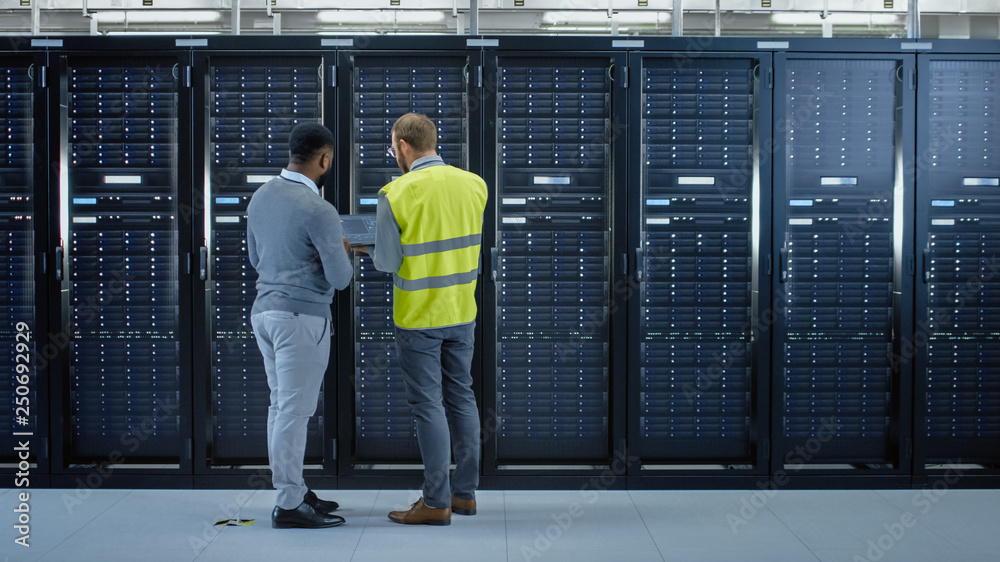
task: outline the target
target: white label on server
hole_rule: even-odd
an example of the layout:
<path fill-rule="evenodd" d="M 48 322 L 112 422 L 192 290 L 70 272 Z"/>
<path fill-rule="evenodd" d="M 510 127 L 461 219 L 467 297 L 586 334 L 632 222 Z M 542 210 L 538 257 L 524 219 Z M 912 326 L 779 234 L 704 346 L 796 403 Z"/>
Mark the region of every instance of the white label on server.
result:
<path fill-rule="evenodd" d="M 989 187 L 995 187 L 1000 186 L 1000 178 L 989 178 L 969 177 L 963 178 L 963 185 L 966 186 Z"/>
<path fill-rule="evenodd" d="M 104 184 L 142 184 L 142 176 L 138 175 L 129 175 L 127 176 L 104 176 Z"/>
<path fill-rule="evenodd" d="M 687 176 L 680 176 L 677 181 L 678 185 L 715 185 L 715 177 Z"/>
<path fill-rule="evenodd" d="M 854 186 L 858 184 L 857 177 L 821 177 L 821 185 L 826 186 Z"/>
<path fill-rule="evenodd" d="M 536 185 L 570 185 L 570 177 L 566 176 L 533 176 L 533 183 Z"/>

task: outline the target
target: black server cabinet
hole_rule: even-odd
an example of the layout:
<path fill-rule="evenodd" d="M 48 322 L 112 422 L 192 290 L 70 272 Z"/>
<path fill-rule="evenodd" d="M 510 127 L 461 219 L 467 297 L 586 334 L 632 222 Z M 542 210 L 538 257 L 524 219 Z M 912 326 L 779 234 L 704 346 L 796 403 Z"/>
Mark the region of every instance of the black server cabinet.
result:
<path fill-rule="evenodd" d="M 561 55 L 531 56 L 498 54 L 488 72 L 496 98 L 486 118 L 495 145 L 485 168 L 495 170 L 495 194 L 483 241 L 490 251 L 490 283 L 484 291 L 484 424 L 488 429 L 483 469 L 499 475 L 528 470 L 555 475 L 562 469 L 607 468 L 615 452 L 624 453 L 624 410 L 612 404 L 624 398 L 623 356 L 614 354 L 615 335 L 624 336 L 624 310 L 611 314 L 625 294 L 612 298 L 614 282 L 624 277 L 619 256 L 625 245 L 624 207 L 613 200 L 625 184 L 613 171 L 624 162 L 626 95 L 622 81 L 625 55 Z"/>
<path fill-rule="evenodd" d="M 59 205 L 60 241 L 56 249 L 56 276 L 61 282 L 62 318 L 71 331 L 60 397 L 61 443 L 56 445 L 53 471 L 106 463 L 164 474 L 191 473 L 190 368 L 190 283 L 184 263 L 190 248 L 190 232 L 181 227 L 180 209 L 190 205 L 189 180 L 180 171 L 189 169 L 189 128 L 186 119 L 190 102 L 184 57 L 148 55 L 144 57 L 61 55 L 59 132 L 61 145 Z"/>
<path fill-rule="evenodd" d="M 913 106 L 913 56 L 856 57 L 776 55 L 775 114 L 784 118 L 775 122 L 773 250 L 777 269 L 774 282 L 773 443 L 773 470 L 810 468 L 837 469 L 899 470 L 905 462 L 905 440 L 909 435 L 910 376 L 907 363 L 897 360 L 901 336 L 912 328 L 912 304 L 907 302 L 912 286 L 912 234 L 912 170 L 903 167 L 903 155 L 913 154 L 913 119 L 902 110 Z"/>
<path fill-rule="evenodd" d="M 198 68 L 199 115 L 195 116 L 204 134 L 197 159 L 204 158 L 204 177 L 199 179 L 195 208 L 205 212 L 196 214 L 195 232 L 199 232 L 198 268 L 201 285 L 195 297 L 199 313 L 195 327 L 195 339 L 208 349 L 195 365 L 197 402 L 208 442 L 197 442 L 198 467 L 224 468 L 268 465 L 267 424 L 269 393 L 263 361 L 252 330 L 250 314 L 256 294 L 256 273 L 249 262 L 246 233 L 246 208 L 255 190 L 278 174 L 288 161 L 288 136 L 296 123 L 323 121 L 323 60 L 321 56 L 277 56 L 262 54 L 253 57 L 218 55 L 203 56 Z M 316 414 L 309 420 L 306 455 L 307 465 L 323 464 L 327 392 L 322 389 Z"/>
<path fill-rule="evenodd" d="M 437 152 L 448 165 L 470 170 L 469 144 L 471 125 L 469 115 L 471 88 L 469 73 L 476 55 L 431 53 L 406 55 L 371 52 L 343 52 L 340 59 L 340 109 L 344 125 L 339 129 L 341 170 L 340 209 L 349 214 L 375 214 L 379 189 L 403 173 L 387 151 L 391 144 L 391 128 L 396 119 L 409 111 L 425 114 L 436 124 L 438 135 Z M 369 256 L 354 255 L 355 273 L 348 313 L 341 313 L 341 349 L 340 372 L 350 374 L 341 378 L 341 475 L 360 474 L 364 471 L 417 468 L 420 458 L 414 425 L 396 357 L 392 304 L 393 275 L 376 271 Z"/>
<path fill-rule="evenodd" d="M 915 396 L 915 473 L 934 470 L 937 464 L 956 463 L 971 469 L 975 464 L 995 472 L 1000 466 L 1000 242 L 1000 151 L 997 141 L 1000 130 L 1000 61 L 994 57 L 918 56 L 918 128 L 925 132 L 918 138 L 916 163 L 917 199 L 916 252 L 920 263 L 916 294 L 917 321 L 912 339 L 901 352 L 916 357 Z"/>
<path fill-rule="evenodd" d="M 0 266 L 3 270 L 0 299 L 0 333 L 6 349 L 0 369 L 9 374 L 0 380 L 0 402 L 9 414 L 0 439 L 0 463 L 15 466 L 25 460 L 34 465 L 29 472 L 37 474 L 48 470 L 44 444 L 48 436 L 47 366 L 62 340 L 58 333 L 48 340 L 44 260 L 46 243 L 48 170 L 45 157 L 48 153 L 46 122 L 47 90 L 42 78 L 45 56 L 14 56 L 5 54 L 0 70 L 0 141 L 5 146 L 0 161 L 0 219 L 3 223 L 4 240 L 0 248 Z M 38 478 L 29 478 L 28 482 L 37 484 Z"/>
<path fill-rule="evenodd" d="M 763 441 L 767 439 L 766 378 L 769 371 L 767 333 L 752 321 L 758 308 L 766 309 L 769 291 L 760 251 L 767 252 L 769 242 L 770 174 L 768 148 L 770 139 L 771 99 L 767 81 L 771 71 L 770 54 L 700 56 L 632 55 L 632 140 L 629 248 L 634 255 L 636 292 L 631 306 L 629 411 L 630 415 L 630 452 L 639 458 L 643 475 L 665 474 L 693 464 L 725 469 L 741 468 L 767 472 L 768 461 L 761 457 Z"/>

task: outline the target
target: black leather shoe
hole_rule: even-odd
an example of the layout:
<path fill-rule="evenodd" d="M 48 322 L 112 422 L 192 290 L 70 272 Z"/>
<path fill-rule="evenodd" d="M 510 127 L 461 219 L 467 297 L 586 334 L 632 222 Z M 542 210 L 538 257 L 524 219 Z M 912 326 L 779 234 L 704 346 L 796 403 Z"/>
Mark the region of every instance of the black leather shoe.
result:
<path fill-rule="evenodd" d="M 340 516 L 320 513 L 307 503 L 303 502 L 297 508 L 290 510 L 286 510 L 276 506 L 272 513 L 272 528 L 325 528 L 338 526 L 344 523 L 345 519 Z"/>
<path fill-rule="evenodd" d="M 313 507 L 318 512 L 328 514 L 333 512 L 339 509 L 339 504 L 334 501 L 330 501 L 319 499 L 313 491 L 309 490 L 305 496 L 304 501 Z"/>

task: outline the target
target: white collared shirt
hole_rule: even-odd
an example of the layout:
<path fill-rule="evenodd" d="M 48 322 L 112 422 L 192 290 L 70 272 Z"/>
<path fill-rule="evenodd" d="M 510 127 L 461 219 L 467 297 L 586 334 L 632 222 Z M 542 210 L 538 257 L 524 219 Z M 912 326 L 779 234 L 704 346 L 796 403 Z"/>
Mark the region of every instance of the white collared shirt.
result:
<path fill-rule="evenodd" d="M 291 181 L 301 183 L 305 185 L 318 195 L 320 195 L 319 189 L 313 181 L 309 178 L 300 173 L 287 170 L 288 169 L 282 169 L 280 176 Z"/>

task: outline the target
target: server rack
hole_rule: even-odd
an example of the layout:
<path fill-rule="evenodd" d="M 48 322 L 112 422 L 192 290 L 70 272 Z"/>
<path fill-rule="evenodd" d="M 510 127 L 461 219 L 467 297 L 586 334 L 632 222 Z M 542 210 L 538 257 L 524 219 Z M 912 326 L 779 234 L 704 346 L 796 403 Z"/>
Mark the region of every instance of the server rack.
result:
<path fill-rule="evenodd" d="M 204 132 L 196 159 L 205 161 L 196 197 L 197 205 L 191 224 L 199 234 L 198 270 L 202 290 L 197 292 L 195 309 L 204 313 L 195 324 L 195 339 L 211 351 L 199 356 L 211 360 L 195 364 L 196 380 L 207 382 L 194 388 L 198 403 L 208 407 L 197 414 L 206 418 L 201 427 L 211 428 L 196 445 L 198 468 L 210 467 L 209 473 L 229 472 L 236 467 L 243 469 L 268 466 L 267 420 L 269 392 L 262 359 L 251 326 L 250 313 L 256 294 L 256 273 L 249 262 L 246 239 L 246 208 L 255 189 L 278 174 L 288 161 L 288 137 L 295 124 L 308 121 L 321 122 L 324 115 L 324 67 L 321 55 L 260 53 L 252 58 L 224 53 L 202 54 L 196 69 L 198 95 L 204 112 L 195 116 Z M 306 464 L 312 470 L 334 455 L 324 454 L 330 408 L 326 407 L 329 385 L 323 384 L 316 413 L 308 425 Z M 330 369 L 337 363 L 331 358 Z"/>
<path fill-rule="evenodd" d="M 474 94 L 469 76 L 479 57 L 475 54 L 408 53 L 404 55 L 374 51 L 343 51 L 339 59 L 340 107 L 350 133 L 340 130 L 341 187 L 340 208 L 354 214 L 376 212 L 378 190 L 402 173 L 387 151 L 391 143 L 391 127 L 398 117 L 410 111 L 425 114 L 436 124 L 438 135 L 437 151 L 447 164 L 470 170 L 470 137 L 474 128 L 470 120 L 470 96 Z M 341 373 L 351 373 L 341 378 L 341 438 L 339 452 L 341 475 L 368 475 L 387 470 L 419 474 L 420 457 L 414 425 L 396 357 L 392 315 L 392 275 L 376 271 L 369 256 L 354 255 L 355 273 L 348 314 L 341 314 L 340 343 L 351 341 L 351 348 L 341 347 Z"/>
<path fill-rule="evenodd" d="M 623 176 L 614 174 L 616 163 L 624 161 L 624 55 L 563 53 L 529 57 L 515 53 L 498 53 L 486 69 L 496 97 L 487 104 L 486 131 L 495 131 L 494 150 L 488 152 L 485 169 L 495 170 L 495 194 L 484 242 L 490 253 L 490 286 L 484 292 L 484 424 L 487 428 L 484 455 L 484 474 L 577 474 L 608 468 L 618 454 L 620 476 L 624 470 L 624 412 L 615 401 L 624 396 L 624 358 L 611 350 L 624 330 L 624 311 L 617 312 L 626 295 L 613 293 L 613 284 L 624 279 L 623 263 L 614 257 L 624 254 L 624 207 L 615 201 L 623 192 Z"/>
<path fill-rule="evenodd" d="M 768 309 L 769 285 L 762 254 L 769 245 L 770 173 L 768 152 L 771 116 L 771 54 L 717 54 L 697 56 L 678 54 L 633 54 L 629 65 L 633 69 L 631 131 L 630 249 L 635 263 L 630 329 L 629 445 L 640 464 L 633 473 L 643 476 L 704 473 L 711 468 L 765 474 L 769 465 L 764 449 L 767 438 L 769 335 L 755 319 L 758 311 Z"/>
<path fill-rule="evenodd" d="M 912 154 L 913 120 L 900 109 L 913 105 L 913 56 L 780 55 L 776 55 L 775 114 L 786 117 L 775 124 L 774 252 L 777 267 L 773 296 L 777 322 L 774 342 L 773 397 L 775 423 L 773 428 L 772 469 L 800 473 L 802 468 L 898 473 L 906 463 L 906 437 L 909 431 L 909 364 L 899 359 L 900 336 L 912 328 L 910 304 L 902 298 L 912 289 L 911 267 L 912 233 L 905 218 L 912 210 L 912 170 L 903 168 L 903 154 Z"/>
<path fill-rule="evenodd" d="M 902 353 L 916 357 L 915 398 L 915 474 L 931 474 L 957 464 L 973 474 L 996 474 L 1000 466 L 1000 332 L 1000 257 L 1000 164 L 995 140 L 1000 128 L 998 116 L 1000 63 L 995 57 L 919 55 L 918 64 L 917 127 L 927 132 L 918 138 L 916 167 L 917 195 L 916 245 L 920 275 L 915 293 L 917 322 L 912 339 L 908 339 Z"/>
<path fill-rule="evenodd" d="M 985 178 L 987 180 L 998 174 L 984 167 L 981 174 L 967 173 L 959 164 L 957 148 L 964 154 L 987 147 L 976 144 L 979 140 L 986 141 L 992 131 L 991 120 L 984 115 L 974 121 L 976 125 L 984 124 L 982 139 L 977 139 L 976 143 L 967 144 L 976 137 L 963 135 L 963 141 L 956 140 L 946 128 L 949 117 L 930 115 L 934 96 L 944 95 L 946 101 L 965 96 L 974 103 L 990 104 L 990 84 L 982 82 L 972 85 L 972 90 L 934 90 L 937 87 L 930 77 L 944 71 L 932 67 L 930 61 L 949 62 L 972 71 L 974 76 L 984 78 L 996 60 L 996 44 L 986 42 L 962 42 L 934 41 L 934 53 L 954 53 L 949 55 L 916 55 L 921 71 L 918 85 L 907 71 L 913 67 L 910 57 L 890 54 L 900 49 L 899 41 L 864 40 L 832 43 L 820 40 L 792 40 L 788 54 L 776 53 L 775 81 L 780 91 L 775 98 L 775 132 L 777 163 L 775 167 L 773 268 L 776 300 L 770 308 L 763 304 L 767 291 L 761 291 L 761 301 L 756 308 L 761 322 L 762 337 L 774 334 L 775 374 L 771 386 L 774 415 L 773 436 L 777 438 L 772 444 L 772 472 L 786 468 L 785 454 L 792 443 L 822 445 L 820 453 L 812 458 L 812 465 L 825 465 L 824 475 L 844 475 L 835 469 L 840 464 L 853 466 L 872 466 L 904 465 L 908 450 L 907 439 L 912 435 L 917 438 L 914 444 L 914 474 L 929 476 L 935 472 L 935 465 L 960 460 L 983 466 L 985 469 L 976 471 L 985 474 L 995 474 L 996 460 L 988 454 L 997 447 L 992 425 L 995 411 L 995 394 L 989 360 L 994 355 L 995 332 L 992 330 L 993 279 L 986 276 L 991 272 L 993 250 L 990 236 L 994 204 L 992 200 L 994 185 L 965 185 L 965 178 Z M 794 273 L 803 271 L 788 269 L 793 253 L 781 254 L 786 236 L 793 227 L 802 228 L 804 224 L 790 225 L 789 218 L 835 218 L 855 223 L 857 231 L 867 233 L 878 229 L 860 226 L 858 216 L 872 215 L 881 218 L 888 213 L 883 213 L 879 204 L 887 203 L 880 191 L 865 202 L 865 211 L 842 201 L 837 203 L 843 209 L 807 216 L 804 208 L 791 207 L 792 200 L 798 204 L 810 196 L 789 195 L 794 183 L 786 167 L 788 155 L 794 147 L 788 138 L 788 126 L 801 120 L 784 95 L 786 62 L 797 59 L 844 59 L 853 61 L 895 60 L 902 80 L 896 85 L 896 138 L 905 138 L 909 143 L 897 143 L 893 149 L 896 151 L 895 173 L 892 179 L 892 295 L 888 306 L 891 309 L 893 335 L 890 361 L 890 382 L 882 387 L 889 390 L 887 401 L 891 428 L 886 432 L 887 452 L 884 455 L 889 461 L 874 462 L 880 455 L 866 455 L 840 454 L 833 442 L 821 443 L 803 435 L 779 443 L 780 429 L 787 420 L 811 418 L 812 413 L 821 412 L 832 401 L 835 407 L 844 403 L 839 393 L 831 394 L 828 389 L 817 388 L 814 405 L 813 393 L 786 392 L 785 383 L 792 379 L 785 379 L 785 344 L 803 343 L 793 338 L 802 337 L 800 332 L 788 338 L 787 315 L 802 317 L 797 313 L 807 307 L 797 307 L 797 311 L 785 311 L 789 294 L 799 303 L 804 292 L 784 291 L 780 280 L 781 265 L 794 279 Z M 33 145 L 38 155 L 33 172 L 34 198 L 34 282 L 39 291 L 49 290 L 49 298 L 39 298 L 34 303 L 36 341 L 39 347 L 34 350 L 36 358 L 43 365 L 36 370 L 36 398 L 51 396 L 53 454 L 52 470 L 66 474 L 70 467 L 110 461 L 114 449 L 107 449 L 87 458 L 72 451 L 71 441 L 75 439 L 69 432 L 77 420 L 63 419 L 63 411 L 70 412 L 70 405 L 77 401 L 75 390 L 70 388 L 68 357 L 87 340 L 74 341 L 65 352 L 49 361 L 47 349 L 60 350 L 63 336 L 62 327 L 72 318 L 62 309 L 59 292 L 68 282 L 65 279 L 49 284 L 45 281 L 54 281 L 58 269 L 64 276 L 70 271 L 63 252 L 58 261 L 53 259 L 59 245 L 72 254 L 70 232 L 86 232 L 79 226 L 62 228 L 60 213 L 67 214 L 67 226 L 71 216 L 91 216 L 80 210 L 87 204 L 71 209 L 71 196 L 69 191 L 61 198 L 60 187 L 67 191 L 77 172 L 70 172 L 69 151 L 60 145 L 60 136 L 66 135 L 65 145 L 69 147 L 70 119 L 68 113 L 60 124 L 59 101 L 67 101 L 70 94 L 68 80 L 62 83 L 61 80 L 68 79 L 68 67 L 59 66 L 60 53 L 78 66 L 86 66 L 88 63 L 94 67 L 135 64 L 144 68 L 147 60 L 162 60 L 166 58 L 183 63 L 178 67 L 178 97 L 177 131 L 179 136 L 176 169 L 196 169 L 199 177 L 205 166 L 188 154 L 191 147 L 197 153 L 210 141 L 201 137 L 207 133 L 211 116 L 204 111 L 187 106 L 184 66 L 187 54 L 181 56 L 164 55 L 166 51 L 173 51 L 174 39 L 160 43 L 145 37 L 141 43 L 104 38 L 99 42 L 90 38 L 67 38 L 63 48 L 53 48 L 48 54 L 26 55 L 23 50 L 6 57 L 4 69 L 33 65 Z M 211 320 L 213 313 L 205 307 L 213 297 L 206 293 L 199 302 L 198 296 L 211 290 L 197 283 L 195 295 L 187 295 L 186 263 L 190 254 L 193 274 L 198 274 L 201 265 L 197 249 L 203 243 L 206 247 L 206 261 L 213 242 L 205 237 L 201 224 L 206 217 L 211 222 L 214 218 L 198 208 L 200 200 L 210 201 L 205 193 L 196 193 L 193 198 L 185 174 L 178 174 L 177 206 L 177 258 L 179 260 L 177 289 L 180 333 L 181 425 L 195 425 L 189 429 L 181 429 L 182 439 L 194 434 L 196 460 L 200 453 L 204 458 L 197 461 L 197 466 L 212 466 L 210 473 L 228 472 L 227 462 L 255 462 L 255 456 L 238 459 L 234 455 L 215 465 L 209 447 L 214 439 L 214 428 L 208 423 L 211 404 L 210 364 L 205 358 L 211 357 L 209 329 L 203 325 Z M 285 38 L 271 38 L 264 48 L 257 43 L 260 39 L 234 38 L 210 38 L 206 43 L 214 48 L 231 49 L 227 54 L 232 55 L 236 49 L 261 49 L 250 51 L 254 57 L 266 52 L 283 61 L 286 57 L 314 56 L 316 51 L 306 55 L 299 49 L 318 48 L 319 39 Z M 578 49 L 573 56 L 586 58 L 591 56 L 604 57 L 592 49 L 601 48 L 604 40 L 561 38 L 558 42 L 546 40 L 532 43 L 535 39 L 503 37 L 496 42 L 510 49 L 523 49 L 526 58 L 536 57 L 538 51 L 549 51 L 554 46 L 562 49 Z M 481 118 L 495 124 L 495 116 L 490 117 L 495 106 L 488 94 L 490 78 L 496 72 L 485 72 L 486 91 L 477 92 L 486 95 L 469 97 L 469 163 L 474 167 L 479 164 L 475 155 L 483 143 L 492 149 L 493 140 L 477 129 Z M 138 457 L 129 450 L 133 441 L 130 438 L 124 448 L 119 434 L 117 449 L 124 454 L 126 466 L 142 466 L 144 476 L 159 473 L 179 474 L 187 471 L 183 444 L 176 463 L 165 458 Z M 630 365 L 628 394 L 616 392 L 616 385 L 624 379 L 613 376 L 614 372 L 619 372 L 618 361 L 625 362 L 622 353 L 612 353 L 610 407 L 613 421 L 618 414 L 624 415 L 625 407 L 636 405 L 639 381 L 634 365 Z M 335 399 L 344 400 L 351 410 L 340 408 L 338 416 L 344 416 L 340 424 L 341 438 L 334 451 L 340 451 L 340 458 L 345 459 L 343 451 L 350 453 L 350 441 L 353 440 L 353 385 L 346 376 L 340 381 L 341 387 Z M 471 55 L 472 60 L 484 55 L 464 47 L 456 50 L 454 42 L 447 42 L 440 38 L 434 40 L 420 39 L 419 47 L 425 50 L 413 56 L 422 57 L 424 54 L 447 58 Z M 630 242 L 626 245 L 615 239 L 611 253 L 614 258 L 611 268 L 614 283 L 611 286 L 611 310 L 614 310 L 616 302 L 624 302 L 624 297 L 617 292 L 622 263 L 618 258 L 627 251 L 635 259 L 633 254 L 639 234 L 630 234 Z M 401 60 L 404 49 L 414 44 L 414 39 L 386 38 L 369 41 L 383 51 L 366 53 Z M 980 232 L 978 253 L 969 250 L 969 242 L 956 238 L 950 241 L 958 251 L 952 257 L 945 248 L 948 245 L 946 220 L 954 220 L 963 226 L 959 237 Z M 328 73 L 327 78 L 339 77 L 336 80 L 326 80 L 329 90 L 340 90 L 342 94 L 350 90 L 350 71 L 338 60 L 333 66 L 341 65 L 337 73 Z M 616 158 L 612 173 L 615 186 L 624 185 L 625 168 L 635 185 L 639 172 L 635 164 L 620 164 L 621 159 Z M 717 41 L 712 48 L 726 48 L 729 51 L 753 50 L 757 45 L 755 39 Z M 677 42 L 661 38 L 646 38 L 646 49 L 661 49 L 668 51 L 689 44 L 688 38 Z M 843 288 L 848 305 L 857 303 L 852 294 L 865 298 L 865 287 L 858 293 L 858 283 L 838 284 L 837 291 Z M 916 375 L 914 379 L 917 393 L 911 403 L 917 405 L 912 413 L 909 399 L 909 357 L 915 357 Z M 121 52 L 132 51 L 124 63 L 105 64 L 107 57 L 91 49 L 114 48 L 117 59 L 121 59 Z M 918 177 L 916 208 L 909 207 L 908 186 L 912 183 L 909 174 L 914 168 Z M 667 457 L 643 459 L 643 465 L 687 463 L 687 460 Z M 483 411 L 487 418 L 483 428 L 489 430 L 497 420 L 495 409 L 492 413 L 489 408 L 493 399 L 485 401 Z M 487 283 L 483 311 L 496 307 L 496 291 Z M 629 124 L 634 132 L 641 118 L 638 113 L 641 109 L 634 101 L 626 105 L 636 110 L 622 125 Z M 342 364 L 347 356 L 347 370 L 354 378 L 353 359 L 355 350 L 341 348 L 342 356 L 340 358 Z M 33 441 L 38 451 L 39 472 L 45 472 L 45 446 L 40 441 Z M 923 160 L 925 153 L 937 155 L 950 163 L 935 167 Z M 956 294 L 951 290 L 966 285 L 964 280 L 982 280 L 981 289 L 960 290 Z M 496 231 L 494 223 L 501 217 L 492 208 L 486 217 L 487 231 Z M 533 472 L 518 472 L 535 477 L 540 474 L 563 475 L 565 472 L 550 467 Z M 103 406 L 114 417 L 121 401 L 111 396 Z M 354 341 L 342 327 L 353 325 L 346 310 L 340 317 L 342 323 L 338 333 Z M 620 338 L 623 330 L 612 329 L 611 350 L 621 350 Z M 487 396 L 495 396 L 496 375 L 488 372 L 483 383 L 494 386 L 486 392 Z M 640 89 L 636 63 L 632 63 L 632 97 Z M 45 415 L 38 417 L 35 434 L 48 435 Z M 620 190 L 612 207 L 616 222 L 625 207 L 621 204 Z M 817 291 L 808 293 L 808 300 L 828 298 L 819 284 L 812 285 Z M 196 408 L 184 406 L 187 399 L 183 393 L 193 385 Z M 187 343 L 189 329 L 194 331 L 195 354 L 200 359 L 190 360 L 190 344 Z M 978 259 L 979 274 L 971 270 L 966 275 L 965 259 Z M 801 398 L 811 403 L 803 410 L 794 410 L 786 407 L 788 397 L 793 404 L 801 403 Z M 341 171 L 349 169 L 350 154 L 341 154 L 337 160 Z M 907 319 L 915 312 L 908 300 L 912 297 L 916 299 L 916 318 L 921 321 L 914 327 Z M 488 444 L 487 455 L 493 454 L 493 464 L 487 463 L 486 470 L 496 472 L 496 453 L 490 453 L 489 444 L 495 450 L 495 440 Z M 914 214 L 917 218 L 915 250 L 911 241 L 910 223 Z M 207 70 L 212 62 L 196 62 L 194 76 L 197 85 L 199 64 L 208 79 Z M 325 446 L 330 446 L 333 425 L 327 414 Z M 495 169 L 495 155 L 487 152 L 483 158 L 490 163 L 478 169 Z M 634 220 L 642 212 L 635 201 L 631 201 L 629 214 Z M 764 315 L 769 310 L 778 314 L 778 324 L 771 326 Z M 867 398 L 860 394 L 854 397 L 859 412 L 866 407 Z M 62 155 L 67 155 L 66 167 L 47 168 L 49 162 L 57 163 Z M 338 201 L 349 208 L 351 196 L 341 189 Z M 617 63 L 613 74 L 616 76 L 615 88 L 621 85 L 620 69 L 626 65 Z M 801 372 L 807 362 L 810 370 L 816 361 L 810 359 L 791 366 Z M 919 137 L 910 114 L 915 106 L 919 117 Z M 629 444 L 635 440 L 633 432 L 639 424 L 630 417 Z M 960 184 L 949 193 L 936 187 L 958 181 Z M 907 277 L 915 267 L 918 278 L 915 292 L 910 285 L 913 281 Z M 194 210 L 194 224 L 192 227 L 185 223 L 185 213 Z M 350 181 L 350 171 L 338 176 L 341 185 L 346 186 Z M 759 209 L 762 225 L 770 223 L 765 217 L 766 203 Z M 353 470 L 353 464 L 341 464 L 340 473 L 347 474 Z M 626 344 L 632 346 L 636 328 L 630 324 L 630 336 Z M 758 156 L 766 174 L 767 151 Z M 816 198 L 824 198 L 824 205 L 834 205 L 828 197 L 813 197 L 813 207 L 817 207 Z M 870 442 L 857 449 L 861 453 L 872 452 Z M 334 113 L 347 117 L 343 104 L 334 106 L 338 109 Z M 626 450 L 614 437 L 610 439 L 616 450 Z M 839 477 L 826 480 L 842 486 L 847 481 Z M 907 168 L 908 155 L 917 155 L 913 167 Z M 209 92 L 205 84 L 194 89 L 200 95 Z M 764 396 L 761 401 L 762 416 L 769 411 Z M 988 57 L 965 55 L 965 52 L 991 53 Z M 912 85 L 917 84 L 918 103 L 914 104 Z M 188 231 L 195 229 L 195 244 L 190 243 Z M 195 320 L 189 316 L 190 302 L 194 302 Z M 14 168 L 6 166 L 2 173 L 9 178 Z M 756 264 L 757 272 L 768 269 L 768 264 Z M 75 485 L 75 475 L 60 481 Z M 832 145 L 825 150 L 828 153 L 845 147 Z M 352 127 L 345 124 L 343 134 L 353 134 Z M 476 105 L 485 102 L 488 111 L 479 111 Z M 909 142 L 914 138 L 921 144 L 916 150 Z M 813 310 L 823 306 L 809 307 L 808 316 L 811 321 Z M 326 399 L 328 407 L 334 399 L 328 391 Z M 144 478 L 138 485 L 149 485 L 152 480 Z M 898 163 L 902 154 L 903 171 L 899 173 Z M 623 98 L 612 96 L 612 104 L 615 105 Z M 956 307 L 956 299 L 965 299 L 965 304 Z M 617 116 L 625 116 L 625 110 L 611 112 Z M 187 130 L 197 131 L 193 142 L 189 142 L 192 136 Z M 944 131 L 934 132 L 932 127 L 944 126 Z M 821 332 L 836 337 L 843 335 L 835 332 Z M 72 325 L 64 334 L 74 336 Z M 483 175 L 493 184 L 492 173 Z M 923 281 L 925 263 L 929 277 Z M 713 54 L 723 58 L 730 57 L 722 52 Z M 125 394 L 138 392 L 123 387 Z M 105 440 L 106 445 L 112 444 L 114 436 Z M 972 451 L 974 454 L 957 455 L 954 453 Z M 813 110 L 807 102 L 802 111 Z M 18 231 L 17 228 L 8 228 L 9 235 Z M 766 252 L 759 253 L 762 260 L 766 262 Z M 475 83 L 476 73 L 470 73 L 472 83 Z M 194 364 L 193 379 L 188 365 Z M 955 438 L 944 434 L 955 430 Z M 853 318 L 861 318 L 864 313 L 855 313 Z M 611 427 L 625 427 L 612 421 Z M 555 53 L 543 52 L 542 55 L 552 57 Z M 638 147 L 638 140 L 631 141 L 632 146 Z M 131 168 L 128 175 L 139 175 Z M 759 352 L 755 358 L 758 361 L 764 354 Z M 841 318 L 852 319 L 851 312 Z M 537 482 L 537 478 L 518 482 Z M 553 485 L 560 485 L 559 480 L 551 480 Z M 767 239 L 763 231 L 758 239 Z M 957 82 L 944 85 L 959 87 Z M 646 278 L 652 270 L 647 265 Z M 621 59 L 621 53 L 615 55 L 616 61 Z M 864 147 L 864 143 L 847 143 Z M 540 464 L 557 464 L 546 460 Z M 155 47 L 163 49 L 156 52 L 150 50 Z M 185 53 L 198 52 L 197 47 Z M 611 143 L 621 148 L 622 142 Z M 480 322 L 480 327 L 493 322 Z M 684 57 L 692 57 L 692 53 L 684 53 Z M 4 190 L 12 186 L 4 182 Z M 758 381 L 759 385 L 766 385 L 767 381 Z M 954 206 L 947 206 L 947 202 L 954 201 Z M 825 55 L 805 54 L 826 52 Z M 617 127 L 612 124 L 612 136 Z M 830 173 L 828 177 L 843 177 Z M 488 341 L 491 338 L 479 338 L 480 341 Z M 204 183 L 200 178 L 194 185 Z M 3 200 L 10 201 L 5 192 Z M 199 385 L 205 386 L 203 391 L 198 390 Z M 633 446 L 642 447 L 637 440 Z M 869 470 L 883 474 L 887 471 Z M 12 273 L 8 282 L 16 278 Z M 957 391 L 949 394 L 949 387 Z M 914 420 L 912 434 L 910 420 Z M 756 435 L 764 435 L 759 428 Z M 802 264 L 792 263 L 797 269 Z M 50 57 L 54 63 L 45 63 Z M 163 465 L 176 468 L 163 469 Z M 970 365 L 975 365 L 975 375 Z M 901 193 L 897 185 L 904 187 Z M 630 314 L 631 322 L 636 314 Z M 984 153 L 992 158 L 990 151 Z M 839 300 L 843 294 L 836 293 Z M 52 480 L 59 481 L 56 474 Z M 65 170 L 65 177 L 59 176 Z M 492 298 L 492 304 L 485 304 Z M 90 55 L 100 55 L 100 59 Z M 196 475 L 200 469 L 194 469 Z M 188 415 L 193 410 L 193 417 Z"/>
<path fill-rule="evenodd" d="M 59 56 L 60 111 L 58 129 L 61 146 L 59 205 L 60 242 L 56 247 L 55 279 L 61 282 L 62 319 L 70 328 L 70 339 L 63 367 L 64 388 L 55 397 L 54 410 L 61 416 L 61 442 L 54 447 L 53 472 L 109 465 L 122 469 L 139 468 L 147 474 L 191 474 L 190 376 L 191 344 L 187 331 L 190 321 L 190 283 L 185 274 L 183 257 L 190 251 L 190 233 L 178 227 L 181 205 L 191 206 L 189 180 L 178 172 L 189 168 L 189 155 L 178 147 L 190 145 L 189 98 L 184 56 L 151 55 L 109 59 L 81 54 Z"/>
<path fill-rule="evenodd" d="M 0 249 L 0 266 L 3 270 L 0 298 L 0 334 L 6 346 L 0 369 L 11 374 L 0 381 L 0 400 L 11 414 L 0 439 L 0 464 L 10 464 L 14 473 L 21 459 L 19 447 L 27 441 L 32 485 L 37 485 L 48 470 L 48 386 L 47 368 L 62 338 L 48 338 L 46 286 L 46 231 L 48 170 L 45 159 L 31 156 L 48 156 L 47 127 L 47 71 L 44 54 L 27 56 L 5 55 L 0 71 L 0 129 L 5 151 L 0 161 L 0 218 L 4 225 L 4 241 Z"/>

